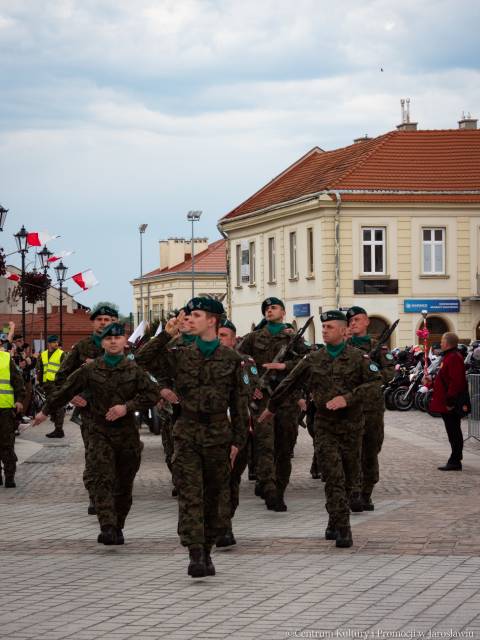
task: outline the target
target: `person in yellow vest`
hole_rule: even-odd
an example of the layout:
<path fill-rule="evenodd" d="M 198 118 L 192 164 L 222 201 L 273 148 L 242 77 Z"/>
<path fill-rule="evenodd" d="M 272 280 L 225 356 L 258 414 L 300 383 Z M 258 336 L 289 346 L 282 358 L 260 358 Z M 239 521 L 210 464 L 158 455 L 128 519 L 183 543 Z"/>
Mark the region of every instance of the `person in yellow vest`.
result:
<path fill-rule="evenodd" d="M 50 335 L 47 341 L 47 349 L 41 353 L 41 357 L 37 360 L 37 379 L 48 399 L 55 389 L 55 382 L 56 376 L 62 362 L 65 357 L 65 353 L 59 346 L 59 340 L 57 335 Z M 63 438 L 65 434 L 63 428 L 65 413 L 65 409 L 63 406 L 51 416 L 55 430 L 45 435 L 49 438 Z"/>
<path fill-rule="evenodd" d="M 23 401 L 25 393 L 25 388 L 22 375 L 11 358 L 10 353 L 5 351 L 0 351 L 0 460 L 5 476 L 5 488 L 14 488 L 16 484 L 14 479 L 15 475 L 17 458 L 14 450 L 16 421 L 15 412 L 19 413 L 23 411 Z M 3 484 L 3 477 L 0 469 L 0 485 Z"/>

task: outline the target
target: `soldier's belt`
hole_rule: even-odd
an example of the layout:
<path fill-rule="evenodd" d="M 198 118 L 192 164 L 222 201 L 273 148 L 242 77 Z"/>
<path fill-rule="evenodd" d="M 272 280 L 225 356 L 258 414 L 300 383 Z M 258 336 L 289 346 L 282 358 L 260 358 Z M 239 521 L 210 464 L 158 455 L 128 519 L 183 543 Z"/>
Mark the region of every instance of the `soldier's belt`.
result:
<path fill-rule="evenodd" d="M 203 424 L 207 424 L 211 422 L 219 421 L 223 420 L 227 420 L 227 412 L 216 413 L 194 412 L 182 407 L 181 413 L 181 417 L 186 419 L 195 421 Z"/>

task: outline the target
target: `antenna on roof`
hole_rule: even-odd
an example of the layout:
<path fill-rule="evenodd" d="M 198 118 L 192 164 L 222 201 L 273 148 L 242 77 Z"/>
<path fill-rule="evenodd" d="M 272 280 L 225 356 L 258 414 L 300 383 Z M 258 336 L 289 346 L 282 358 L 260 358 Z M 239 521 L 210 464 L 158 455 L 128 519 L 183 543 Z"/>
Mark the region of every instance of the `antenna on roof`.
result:
<path fill-rule="evenodd" d="M 410 119 L 410 98 L 403 99 L 403 97 L 400 101 L 401 107 L 401 124 L 397 126 L 397 130 L 414 131 L 417 129 L 417 123 L 412 123 Z"/>

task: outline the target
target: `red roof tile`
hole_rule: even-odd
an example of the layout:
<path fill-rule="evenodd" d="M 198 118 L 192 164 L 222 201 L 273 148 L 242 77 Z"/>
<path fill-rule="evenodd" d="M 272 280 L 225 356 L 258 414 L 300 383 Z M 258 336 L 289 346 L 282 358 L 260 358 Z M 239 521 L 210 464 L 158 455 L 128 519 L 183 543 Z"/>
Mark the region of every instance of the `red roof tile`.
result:
<path fill-rule="evenodd" d="M 314 149 L 221 219 L 226 220 L 324 190 L 347 189 L 383 190 L 452 191 L 480 190 L 480 130 L 457 130 L 392 131 L 376 138 L 331 151 L 322 152 L 318 148 Z M 480 193 L 463 195 L 447 194 L 438 195 L 378 194 L 345 194 L 341 199 L 352 201 L 413 201 L 480 202 Z"/>
<path fill-rule="evenodd" d="M 210 244 L 204 251 L 195 255 L 195 272 L 204 273 L 226 273 L 226 241 L 222 238 Z M 148 273 L 144 274 L 144 277 L 150 277 L 160 275 L 168 275 L 174 273 L 191 272 L 192 268 L 192 262 L 191 257 L 185 261 L 170 268 L 157 269 Z"/>

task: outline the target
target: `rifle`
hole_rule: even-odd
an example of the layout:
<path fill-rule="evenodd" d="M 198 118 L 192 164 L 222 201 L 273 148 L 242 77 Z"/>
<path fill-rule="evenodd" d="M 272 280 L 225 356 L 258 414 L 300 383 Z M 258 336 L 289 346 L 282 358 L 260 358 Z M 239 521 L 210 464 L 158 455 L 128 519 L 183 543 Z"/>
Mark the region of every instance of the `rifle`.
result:
<path fill-rule="evenodd" d="M 379 359 L 380 354 L 382 347 L 388 340 L 395 330 L 399 322 L 398 318 L 391 326 L 386 328 L 382 333 L 379 338 L 378 342 L 374 349 L 371 350 L 369 354 L 370 359 L 377 364 Z"/>
<path fill-rule="evenodd" d="M 294 355 L 295 353 L 293 347 L 297 340 L 303 337 L 307 329 L 313 321 L 314 317 L 312 315 L 301 328 L 295 333 L 291 335 L 289 340 L 277 353 L 272 362 L 275 363 L 283 363 L 289 355 Z M 275 370 L 266 370 L 264 374 L 261 377 L 257 386 L 263 393 L 265 389 L 271 396 L 272 392 L 272 384 L 275 380 L 277 373 Z M 250 405 L 253 410 L 257 412 L 259 408 L 257 403 L 253 400 Z"/>

